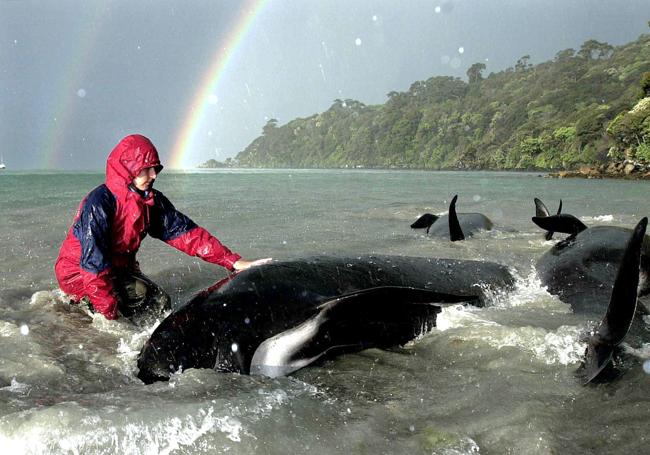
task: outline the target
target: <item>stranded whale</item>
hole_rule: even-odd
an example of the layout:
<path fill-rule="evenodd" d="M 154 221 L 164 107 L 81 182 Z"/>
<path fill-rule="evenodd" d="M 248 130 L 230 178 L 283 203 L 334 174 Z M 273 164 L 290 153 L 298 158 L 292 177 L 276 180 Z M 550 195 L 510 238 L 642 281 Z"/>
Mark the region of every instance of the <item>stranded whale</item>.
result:
<path fill-rule="evenodd" d="M 595 315 L 601 315 L 609 301 L 609 294 L 614 284 L 615 272 L 622 260 L 632 229 L 614 226 L 597 226 L 589 228 L 573 215 L 565 214 L 531 218 L 534 223 L 548 232 L 557 232 L 571 235 L 556 244 L 539 259 L 536 264 L 537 273 L 543 285 L 547 287 L 549 292 L 557 296 L 563 301 L 570 304 L 576 313 Z M 650 292 L 650 282 L 647 278 L 650 270 L 650 239 L 644 236 L 641 245 L 639 296 L 644 296 Z"/>
<path fill-rule="evenodd" d="M 650 241 L 646 235 L 647 218 L 643 218 L 633 229 L 608 226 L 597 226 L 590 229 L 574 216 L 560 213 L 552 216 L 540 216 L 540 201 L 536 199 L 537 215 L 533 221 L 548 232 L 559 232 L 571 235 L 554 246 L 539 259 L 536 266 L 538 275 L 548 290 L 570 305 L 575 313 L 584 315 L 590 319 L 602 317 L 601 322 L 588 337 L 585 357 L 579 371 L 584 383 L 609 381 L 618 375 L 618 367 L 627 358 L 619 347 L 623 341 L 633 344 L 647 343 L 650 338 L 643 316 L 649 315 L 648 308 L 642 303 L 638 303 L 638 298 L 649 294 L 648 272 L 650 253 Z"/>
<path fill-rule="evenodd" d="M 444 238 L 448 238 L 452 241 L 462 240 L 473 235 L 480 230 L 490 230 L 494 227 L 492 221 L 486 216 L 480 213 L 457 213 L 455 206 L 458 197 L 456 194 L 450 204 L 448 214 L 439 217 L 435 215 L 427 213 L 423 215 L 410 226 L 414 229 L 421 229 L 426 228 L 427 234 L 437 237 Z"/>
<path fill-rule="evenodd" d="M 163 320 L 145 344 L 138 358 L 139 378 L 147 383 L 168 379 L 171 374 L 189 368 L 212 368 L 223 372 L 260 373 L 272 376 L 287 374 L 323 357 L 375 347 L 383 348 L 403 344 L 435 326 L 436 317 L 441 305 L 462 302 L 481 305 L 485 299 L 486 288 L 508 288 L 514 283 L 514 279 L 505 266 L 487 262 L 391 256 L 365 256 L 353 258 L 317 257 L 273 263 L 249 269 L 225 279 L 201 293 Z"/>

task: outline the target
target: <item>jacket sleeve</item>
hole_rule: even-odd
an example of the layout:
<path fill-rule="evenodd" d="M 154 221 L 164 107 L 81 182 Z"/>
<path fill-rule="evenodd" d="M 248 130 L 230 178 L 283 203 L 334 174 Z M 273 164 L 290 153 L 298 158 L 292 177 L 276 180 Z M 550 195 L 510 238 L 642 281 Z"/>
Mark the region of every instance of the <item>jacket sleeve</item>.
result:
<path fill-rule="evenodd" d="M 155 204 L 149 233 L 152 237 L 160 239 L 177 249 L 191 256 L 198 257 L 208 262 L 220 265 L 231 271 L 235 262 L 242 257 L 238 254 L 233 252 L 224 245 L 215 237 L 203 228 L 198 226 L 188 217 L 175 209 L 172 203 L 160 192 L 155 193 Z"/>
<path fill-rule="evenodd" d="M 102 190 L 101 188 L 91 193 L 81 207 L 79 217 L 74 226 L 74 235 L 79 240 L 81 248 L 80 265 L 85 294 L 90 300 L 95 310 L 101 313 L 108 319 L 117 319 L 117 300 L 114 293 L 111 275 L 110 233 L 113 216 L 115 212 L 115 199 L 108 190 Z"/>

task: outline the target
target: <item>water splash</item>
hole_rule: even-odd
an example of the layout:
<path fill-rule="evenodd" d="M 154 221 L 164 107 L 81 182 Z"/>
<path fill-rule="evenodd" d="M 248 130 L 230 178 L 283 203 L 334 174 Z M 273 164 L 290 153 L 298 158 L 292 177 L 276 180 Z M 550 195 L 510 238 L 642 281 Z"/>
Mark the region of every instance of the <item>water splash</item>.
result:
<path fill-rule="evenodd" d="M 571 313 L 570 307 L 548 292 L 547 287 L 543 286 L 534 268 L 532 268 L 527 276 L 522 276 L 517 270 L 511 269 L 510 272 L 515 278 L 515 284 L 512 290 L 495 289 L 489 286 L 484 286 L 484 291 L 486 295 L 486 301 L 488 306 L 503 309 L 507 309 L 516 307 L 541 308 L 546 309 L 550 312 Z"/>
<path fill-rule="evenodd" d="M 585 216 L 581 217 L 581 220 L 588 224 L 588 223 L 599 222 L 606 223 L 610 223 L 614 221 L 614 216 L 610 214 L 606 214 L 608 215 L 600 215 L 591 217 L 589 216 Z"/>
<path fill-rule="evenodd" d="M 441 331 L 455 330 L 455 335 L 467 341 L 476 341 L 497 349 L 514 348 L 531 353 L 535 359 L 546 364 L 570 365 L 580 361 L 584 352 L 585 346 L 581 339 L 586 327 L 562 325 L 553 331 L 540 327 L 503 325 L 491 320 L 490 316 L 498 316 L 499 311 L 523 306 L 527 309 L 558 313 L 571 313 L 569 306 L 550 295 L 542 285 L 534 271 L 524 278 L 512 271 L 516 279 L 514 289 L 505 291 L 482 285 L 489 311 L 461 305 L 445 308 L 437 320 L 437 328 Z"/>

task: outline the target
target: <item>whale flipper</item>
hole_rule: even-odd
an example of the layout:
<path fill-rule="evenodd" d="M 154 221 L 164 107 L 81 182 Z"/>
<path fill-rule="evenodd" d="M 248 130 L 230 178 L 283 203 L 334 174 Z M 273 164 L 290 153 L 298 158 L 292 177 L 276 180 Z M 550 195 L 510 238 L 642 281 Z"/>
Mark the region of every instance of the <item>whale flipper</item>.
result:
<path fill-rule="evenodd" d="M 575 235 L 587 229 L 587 226 L 574 216 L 569 214 L 558 214 L 553 216 L 540 217 L 536 216 L 532 218 L 532 221 L 541 228 L 550 232 L 558 232 Z"/>
<path fill-rule="evenodd" d="M 637 304 L 637 290 L 639 282 L 639 273 L 641 250 L 647 225 L 648 219 L 644 217 L 635 228 L 626 247 L 612 291 L 609 305 L 603 319 L 588 341 L 582 373 L 584 378 L 584 384 L 588 384 L 597 378 L 606 368 L 610 364 L 615 348 L 622 342 L 629 330 L 635 315 Z"/>
<path fill-rule="evenodd" d="M 441 310 L 441 305 L 477 301 L 475 296 L 452 295 L 416 288 L 387 286 L 367 289 L 338 297 L 323 303 L 316 315 L 296 326 L 272 337 L 261 343 L 253 355 L 249 373 L 275 377 L 287 375 L 304 367 L 325 356 L 345 352 L 354 352 L 373 347 L 385 348 L 406 343 L 421 334 L 435 327 L 436 317 Z M 396 301 L 407 303 L 402 305 L 395 305 Z"/>
<path fill-rule="evenodd" d="M 426 213 L 409 226 L 413 229 L 417 229 L 426 228 L 426 233 L 428 234 L 431 226 L 437 221 L 439 217 L 432 214 Z"/>
<path fill-rule="evenodd" d="M 455 195 L 450 204 L 448 217 L 449 223 L 449 229 L 450 239 L 453 243 L 453 241 L 465 240 L 465 237 L 459 222 L 455 206 L 458 197 L 459 196 Z"/>

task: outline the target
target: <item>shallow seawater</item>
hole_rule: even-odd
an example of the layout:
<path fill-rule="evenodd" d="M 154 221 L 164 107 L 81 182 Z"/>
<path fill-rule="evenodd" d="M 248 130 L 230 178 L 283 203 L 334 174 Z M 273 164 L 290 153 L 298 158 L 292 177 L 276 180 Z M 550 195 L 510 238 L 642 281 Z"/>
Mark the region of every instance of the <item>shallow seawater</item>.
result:
<path fill-rule="evenodd" d="M 296 258 L 318 254 L 339 255 L 385 254 L 486 260 L 508 265 L 518 278 L 515 290 L 492 294 L 487 308 L 453 306 L 442 311 L 437 328 L 406 345 L 386 351 L 372 349 L 326 361 L 278 379 L 190 370 L 174 376 L 170 382 L 145 385 L 137 379 L 136 357 L 156 323 L 138 327 L 126 321 L 107 321 L 69 305 L 54 283 L 53 262 L 81 198 L 104 179 L 101 174 L 33 173 L 0 173 L 0 256 L 0 445 L 5 453 L 236 453 L 307 453 L 518 454 L 649 453 L 650 382 L 649 345 L 630 346 L 631 364 L 616 382 L 583 388 L 575 374 L 585 347 L 582 335 L 599 321 L 583 319 L 542 287 L 534 272 L 535 261 L 553 245 L 529 219 L 534 215 L 533 197 L 540 197 L 553 212 L 562 198 L 565 213 L 572 213 L 588 225 L 632 225 L 650 213 L 649 183 L 605 180 L 552 180 L 528 173 L 497 173 L 378 171 L 230 171 L 162 174 L 156 184 L 178 208 L 245 257 Z M 139 255 L 142 270 L 169 292 L 176 306 L 226 275 L 222 269 L 186 256 L 153 239 L 146 239 Z M 433 239 L 408 227 L 421 213 L 444 213 L 456 193 L 458 212 L 482 212 L 493 220 L 496 229 L 456 243 Z"/>

